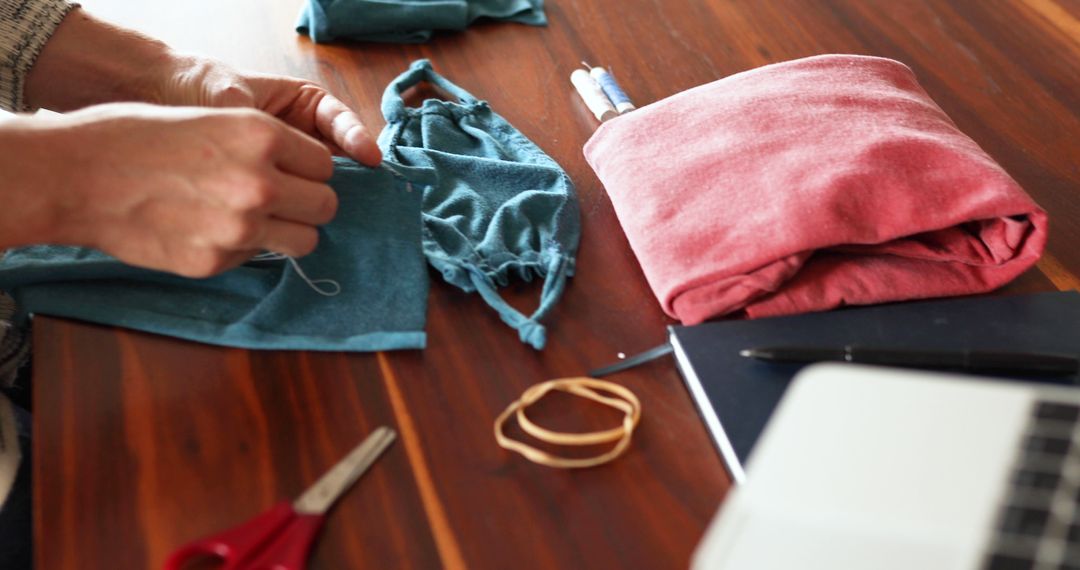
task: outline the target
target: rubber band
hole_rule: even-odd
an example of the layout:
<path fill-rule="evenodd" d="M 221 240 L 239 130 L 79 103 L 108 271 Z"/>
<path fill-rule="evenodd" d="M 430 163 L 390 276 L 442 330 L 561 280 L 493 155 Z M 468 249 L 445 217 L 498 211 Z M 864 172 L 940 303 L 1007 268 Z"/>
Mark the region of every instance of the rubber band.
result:
<path fill-rule="evenodd" d="M 609 462 L 623 454 L 629 446 L 633 432 L 640 420 L 641 404 L 637 397 L 625 387 L 607 381 L 584 377 L 574 377 L 547 381 L 528 388 L 519 399 L 510 404 L 495 420 L 494 431 L 496 442 L 502 448 L 519 453 L 534 463 L 559 468 L 584 468 L 596 466 Z M 557 432 L 540 427 L 527 418 L 525 409 L 553 390 L 562 391 L 621 410 L 625 414 L 620 426 L 606 430 L 584 433 L 573 433 Z M 506 436 L 503 430 L 504 425 L 513 414 L 524 432 L 541 441 L 557 445 L 580 446 L 616 442 L 612 449 L 597 456 L 585 458 L 568 458 L 552 454 Z M 607 396 L 600 392 L 605 392 L 616 397 Z"/>

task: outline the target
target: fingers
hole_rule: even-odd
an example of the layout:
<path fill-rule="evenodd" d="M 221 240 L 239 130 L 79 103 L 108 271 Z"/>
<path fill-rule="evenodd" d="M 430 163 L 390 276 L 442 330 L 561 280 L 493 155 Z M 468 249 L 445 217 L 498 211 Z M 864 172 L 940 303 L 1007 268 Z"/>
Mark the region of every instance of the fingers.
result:
<path fill-rule="evenodd" d="M 313 250 L 317 242 L 317 226 L 330 222 L 336 214 L 338 202 L 336 193 L 327 185 L 269 169 L 263 182 L 255 181 L 248 194 L 263 194 L 264 198 L 250 198 L 236 201 L 219 208 L 211 214 L 200 217 L 204 222 L 203 230 L 209 235 L 212 245 L 224 251 L 268 250 L 293 256 L 306 255 Z"/>
<path fill-rule="evenodd" d="M 222 260 L 232 260 L 239 256 L 251 257 L 251 252 L 265 250 L 296 257 L 307 255 L 315 249 L 318 243 L 318 229 L 314 225 L 277 218 L 264 215 L 252 214 L 245 215 L 233 213 L 221 212 L 203 217 L 204 233 L 207 241 L 198 240 L 183 249 L 211 258 L 205 261 L 221 264 Z"/>
<path fill-rule="evenodd" d="M 248 206 L 220 212 L 214 225 L 217 245 L 224 250 L 241 251 L 256 249 L 272 251 L 292 256 L 302 256 L 311 253 L 317 244 L 318 226 L 329 223 L 337 213 L 338 201 L 336 193 L 326 184 L 315 182 L 281 172 L 274 172 L 268 176 L 268 184 L 259 186 L 264 189 L 272 188 L 271 196 L 258 207 L 259 201 L 250 202 Z"/>
<path fill-rule="evenodd" d="M 281 174 L 277 176 L 275 200 L 268 208 L 268 213 L 277 219 L 315 226 L 326 224 L 331 221 L 336 213 L 338 204 L 337 196 L 329 186 L 295 177 Z"/>
<path fill-rule="evenodd" d="M 357 114 L 336 98 L 328 94 L 324 88 L 312 83 L 288 77 L 255 74 L 247 76 L 247 83 L 251 88 L 255 108 L 265 111 L 301 131 L 327 141 L 327 145 L 335 154 L 338 150 L 368 166 L 378 166 L 381 161 L 381 153 L 373 137 L 363 125 Z"/>
<path fill-rule="evenodd" d="M 316 228 L 311 226 L 278 219 L 270 219 L 265 222 L 264 237 L 262 241 L 264 249 L 294 257 L 302 257 L 314 251 L 318 243 L 318 232 Z"/>
<path fill-rule="evenodd" d="M 381 152 L 374 140 L 355 113 L 333 96 L 326 94 L 319 102 L 316 109 L 316 127 L 321 134 L 343 150 L 351 157 L 368 166 L 378 166 L 381 161 Z"/>
<path fill-rule="evenodd" d="M 272 157 L 277 167 L 284 171 L 309 180 L 325 181 L 331 177 L 333 172 L 333 162 L 329 149 L 318 141 L 304 133 L 279 121 L 274 121 L 279 132 L 270 143 Z"/>
<path fill-rule="evenodd" d="M 248 166 L 254 176 L 238 177 L 246 182 L 244 187 L 231 186 L 232 199 L 224 201 L 227 210 L 221 213 L 224 218 L 216 224 L 217 245 L 226 251 L 267 250 L 294 256 L 303 256 L 314 250 L 318 240 L 317 226 L 328 223 L 336 213 L 338 204 L 337 195 L 324 181 L 331 177 L 334 168 L 330 153 L 326 146 L 298 130 L 277 120 L 271 120 L 273 127 L 270 137 L 256 136 L 254 162 Z M 259 161 L 259 155 L 270 159 Z"/>

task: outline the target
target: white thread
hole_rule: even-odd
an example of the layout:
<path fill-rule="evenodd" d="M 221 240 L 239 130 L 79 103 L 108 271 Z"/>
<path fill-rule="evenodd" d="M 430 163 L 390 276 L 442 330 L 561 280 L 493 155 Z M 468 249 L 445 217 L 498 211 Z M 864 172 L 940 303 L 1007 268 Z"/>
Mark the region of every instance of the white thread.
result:
<path fill-rule="evenodd" d="M 308 277 L 299 264 L 293 257 L 274 252 L 263 252 L 251 258 L 253 262 L 270 261 L 287 260 L 300 277 L 308 284 L 310 288 L 321 295 L 329 297 L 335 296 L 341 293 L 342 288 L 336 280 L 330 279 L 312 279 Z M 320 288 L 319 284 L 327 284 L 331 286 L 325 290 Z"/>
<path fill-rule="evenodd" d="M 571 73 L 570 79 L 576 90 L 595 117 L 602 122 L 618 116 L 618 112 L 588 71 L 582 69 L 578 69 Z"/>

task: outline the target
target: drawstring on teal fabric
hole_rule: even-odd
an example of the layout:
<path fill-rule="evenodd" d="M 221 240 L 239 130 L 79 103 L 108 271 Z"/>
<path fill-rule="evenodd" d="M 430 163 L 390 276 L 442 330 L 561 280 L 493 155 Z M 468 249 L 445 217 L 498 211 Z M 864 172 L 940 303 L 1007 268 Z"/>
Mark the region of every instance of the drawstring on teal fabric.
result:
<path fill-rule="evenodd" d="M 571 260 L 561 255 L 553 256 L 546 269 L 546 274 L 539 305 L 533 314 L 527 317 L 508 304 L 499 294 L 493 281 L 484 272 L 472 265 L 466 266 L 471 282 L 484 300 L 497 311 L 501 319 L 507 324 L 518 331 L 520 340 L 538 350 L 542 349 L 546 343 L 546 329 L 539 321 L 547 315 L 561 296 L 565 288 L 566 281 L 570 271 Z"/>
<path fill-rule="evenodd" d="M 406 106 L 401 94 L 407 89 L 424 81 L 436 86 L 456 98 L 460 104 L 467 105 L 480 103 L 474 96 L 434 71 L 428 59 L 422 59 L 414 62 L 407 71 L 398 76 L 388 87 L 384 93 L 381 104 L 381 110 L 388 123 L 401 120 L 405 114 Z"/>

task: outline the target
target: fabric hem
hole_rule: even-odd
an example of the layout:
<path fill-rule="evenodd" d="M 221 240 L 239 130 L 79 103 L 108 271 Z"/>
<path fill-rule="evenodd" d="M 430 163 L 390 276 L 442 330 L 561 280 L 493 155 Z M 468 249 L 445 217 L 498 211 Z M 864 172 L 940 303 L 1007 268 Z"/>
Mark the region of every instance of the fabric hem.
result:
<path fill-rule="evenodd" d="M 199 330 L 179 331 L 165 326 L 159 327 L 139 320 L 142 316 L 161 317 L 159 313 L 127 309 L 126 315 L 130 318 L 112 321 L 91 318 L 81 315 L 68 313 L 60 309 L 41 311 L 34 313 L 129 329 L 211 345 L 254 350 L 301 350 L 325 352 L 345 351 L 352 352 L 369 352 L 389 350 L 422 349 L 426 347 L 426 333 L 422 331 L 383 331 L 344 337 L 323 337 L 311 335 L 282 335 L 265 331 L 256 327 L 240 324 L 223 324 L 169 315 L 173 319 L 186 321 L 202 328 L 205 335 L 198 335 Z M 235 339 L 215 338 L 215 334 L 220 330 L 245 333 L 246 338 Z"/>

